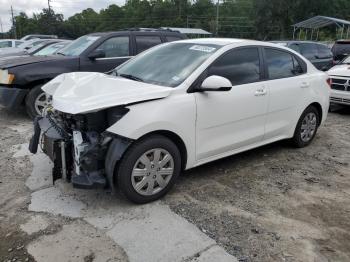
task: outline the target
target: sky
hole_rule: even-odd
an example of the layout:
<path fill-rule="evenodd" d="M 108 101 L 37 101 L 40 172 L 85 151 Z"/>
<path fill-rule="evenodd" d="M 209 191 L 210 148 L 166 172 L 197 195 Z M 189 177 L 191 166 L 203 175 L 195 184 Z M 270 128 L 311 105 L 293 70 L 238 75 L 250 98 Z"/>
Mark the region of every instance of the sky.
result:
<path fill-rule="evenodd" d="M 4 32 L 8 31 L 11 26 L 11 5 L 13 6 L 14 14 L 19 14 L 20 12 L 24 12 L 31 17 L 33 13 L 38 13 L 44 8 L 48 7 L 48 0 L 0 0 L 0 19 L 2 24 L 2 28 Z M 106 7 L 111 4 L 123 5 L 125 2 L 125 0 L 64 0 L 50 0 L 51 6 L 56 13 L 62 13 L 65 19 L 72 15 L 81 11 L 88 8 L 92 8 L 97 11 Z M 1 33 L 1 26 L 0 31 Z"/>

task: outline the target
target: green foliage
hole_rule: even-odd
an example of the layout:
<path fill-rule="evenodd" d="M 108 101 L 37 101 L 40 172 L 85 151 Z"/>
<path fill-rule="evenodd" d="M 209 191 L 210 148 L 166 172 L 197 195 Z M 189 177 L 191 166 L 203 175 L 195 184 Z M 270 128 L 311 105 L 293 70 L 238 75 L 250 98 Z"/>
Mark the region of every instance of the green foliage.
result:
<path fill-rule="evenodd" d="M 88 33 L 99 31 L 109 31 L 135 27 L 147 27 L 156 28 L 165 26 L 180 27 L 196 27 L 205 29 L 215 34 L 218 28 L 218 35 L 224 37 L 232 37 L 251 38 L 264 40 L 292 38 L 292 24 L 316 15 L 332 16 L 349 20 L 350 0 L 344 0 L 227 0 L 196 0 L 192 1 L 182 0 L 128 0 L 124 6 L 111 5 L 97 12 L 89 8 L 64 20 L 63 15 L 57 14 L 52 10 L 44 9 L 38 14 L 34 14 L 30 17 L 24 12 L 15 17 L 17 34 L 19 38 L 27 34 L 39 33 L 44 34 L 55 34 L 61 37 L 75 38 Z M 327 39 L 335 37 L 335 30 L 331 28 L 322 32 L 321 37 Z M 216 16 L 217 10 L 217 1 L 220 1 L 219 8 L 219 27 L 217 28 Z M 14 27 L 9 33 L 13 33 Z"/>

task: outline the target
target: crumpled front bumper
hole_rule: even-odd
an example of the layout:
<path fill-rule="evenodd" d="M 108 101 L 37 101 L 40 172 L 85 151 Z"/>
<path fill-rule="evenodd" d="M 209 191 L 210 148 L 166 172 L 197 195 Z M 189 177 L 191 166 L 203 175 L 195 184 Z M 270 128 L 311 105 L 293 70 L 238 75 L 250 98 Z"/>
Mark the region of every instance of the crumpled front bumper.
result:
<path fill-rule="evenodd" d="M 43 151 L 52 161 L 54 165 L 52 173 L 53 183 L 58 179 L 62 178 L 72 183 L 75 188 L 89 189 L 105 187 L 107 183 L 106 179 L 100 172 L 91 170 L 81 170 L 80 174 L 76 174 L 74 166 L 75 165 L 74 152 L 75 148 L 71 138 L 67 138 L 62 132 L 61 127 L 60 127 L 47 117 L 37 117 L 34 121 L 34 133 L 30 141 L 29 147 L 29 151 L 34 154 L 37 153 L 38 147 L 40 145 Z"/>
<path fill-rule="evenodd" d="M 29 91 L 25 89 L 13 88 L 15 87 L 0 86 L 0 104 L 2 104 L 5 108 L 12 109 L 16 109 L 20 107 L 22 105 L 25 98 L 28 92 Z"/>

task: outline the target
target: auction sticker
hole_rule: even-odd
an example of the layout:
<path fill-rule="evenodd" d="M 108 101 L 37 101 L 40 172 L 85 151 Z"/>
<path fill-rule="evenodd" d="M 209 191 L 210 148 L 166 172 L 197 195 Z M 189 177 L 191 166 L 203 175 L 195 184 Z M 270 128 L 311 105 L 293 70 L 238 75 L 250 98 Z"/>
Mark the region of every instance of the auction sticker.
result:
<path fill-rule="evenodd" d="M 194 45 L 192 46 L 188 49 L 193 50 L 200 51 L 210 53 L 216 50 L 216 48 L 207 46 L 198 45 Z"/>

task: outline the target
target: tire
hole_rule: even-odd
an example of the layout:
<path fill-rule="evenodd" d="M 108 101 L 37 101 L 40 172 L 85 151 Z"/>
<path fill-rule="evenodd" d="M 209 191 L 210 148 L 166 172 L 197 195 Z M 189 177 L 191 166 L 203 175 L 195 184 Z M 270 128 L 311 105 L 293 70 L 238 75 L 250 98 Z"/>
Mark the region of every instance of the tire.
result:
<path fill-rule="evenodd" d="M 33 119 L 37 116 L 40 115 L 40 112 L 38 112 L 36 104 L 38 97 L 39 99 L 44 93 L 41 89 L 42 85 L 38 85 L 33 88 L 30 91 L 26 97 L 25 102 L 26 110 L 28 115 Z M 40 98 L 45 100 L 43 101 L 38 101 L 44 104 L 48 101 L 47 100 L 46 97 L 42 97 Z"/>
<path fill-rule="evenodd" d="M 116 172 L 118 186 L 122 194 L 129 200 L 138 204 L 142 204 L 157 200 L 166 194 L 173 186 L 181 170 L 181 156 L 177 147 L 172 141 L 165 137 L 160 135 L 154 135 L 133 143 L 119 162 Z M 164 158 L 168 153 L 171 157 Z M 160 161 L 154 161 L 156 157 Z"/>
<path fill-rule="evenodd" d="M 295 147 L 302 148 L 308 146 L 313 140 L 317 132 L 320 122 L 320 118 L 318 110 L 313 106 L 309 106 L 303 113 L 300 118 L 297 124 L 292 141 L 292 142 Z"/>

